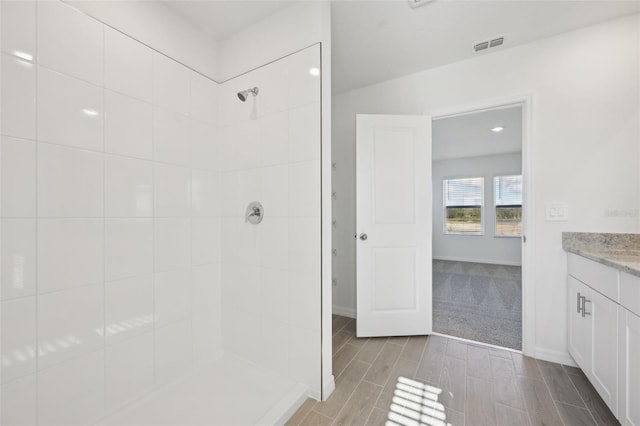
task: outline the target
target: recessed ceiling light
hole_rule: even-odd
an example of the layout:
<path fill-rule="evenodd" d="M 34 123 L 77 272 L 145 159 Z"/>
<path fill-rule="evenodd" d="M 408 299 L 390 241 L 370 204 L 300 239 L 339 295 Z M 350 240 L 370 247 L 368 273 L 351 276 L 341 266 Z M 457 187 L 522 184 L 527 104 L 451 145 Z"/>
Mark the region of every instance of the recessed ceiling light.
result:
<path fill-rule="evenodd" d="M 99 115 L 99 112 L 95 110 L 91 109 L 82 109 L 82 112 L 86 115 L 90 117 L 95 117 Z"/>
<path fill-rule="evenodd" d="M 496 133 L 502 132 L 504 129 L 504 127 L 502 126 L 497 126 L 493 128 L 490 130 Z"/>

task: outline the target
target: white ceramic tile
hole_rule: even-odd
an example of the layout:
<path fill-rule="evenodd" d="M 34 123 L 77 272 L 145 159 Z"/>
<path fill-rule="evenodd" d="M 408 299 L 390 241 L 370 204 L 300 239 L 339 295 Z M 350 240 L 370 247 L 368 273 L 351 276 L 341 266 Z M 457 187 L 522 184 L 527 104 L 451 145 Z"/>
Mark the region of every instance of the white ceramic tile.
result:
<path fill-rule="evenodd" d="M 0 296 L 1 300 L 27 296 L 35 294 L 36 284 L 36 219 L 2 219 L 1 245 L 2 255 L 1 274 L 2 284 Z"/>
<path fill-rule="evenodd" d="M 239 121 L 240 114 L 251 110 L 251 104 L 247 105 L 247 102 L 240 102 L 237 96 L 238 91 L 249 88 L 248 83 L 240 77 L 223 83 L 219 86 L 219 94 L 221 106 L 219 116 L 219 124 L 222 126 L 227 126 L 232 125 Z M 238 87 L 242 87 L 242 89 L 238 89 Z"/>
<path fill-rule="evenodd" d="M 189 315 L 191 310 L 191 276 L 189 267 L 155 274 L 155 300 L 156 320 L 157 326 L 162 326 L 182 319 Z"/>
<path fill-rule="evenodd" d="M 309 71 L 312 69 L 320 70 L 320 57 L 319 46 L 313 46 L 290 57 L 288 78 L 289 88 L 288 92 L 290 97 L 289 104 L 290 108 L 304 105 L 308 103 L 320 101 L 320 87 L 321 77 L 318 75 L 314 75 Z"/>
<path fill-rule="evenodd" d="M 99 151 L 103 151 L 103 89 L 82 81 L 39 66 L 38 73 L 38 139 L 44 141 Z"/>
<path fill-rule="evenodd" d="M 111 410 L 117 408 L 136 397 L 141 395 L 152 388 L 154 384 L 154 372 L 153 333 L 147 333 L 116 344 L 106 349 L 106 409 Z"/>
<path fill-rule="evenodd" d="M 221 172 L 220 179 L 221 182 L 220 187 L 220 214 L 227 217 L 234 216 L 243 216 L 248 203 L 244 205 L 241 205 L 241 200 L 237 189 L 238 187 L 239 172 Z"/>
<path fill-rule="evenodd" d="M 288 377 L 289 363 L 289 349 L 288 345 L 289 335 L 289 325 L 268 319 L 263 319 L 260 324 L 261 331 L 260 344 L 254 348 L 259 364 L 270 370 L 275 372 L 284 377 Z"/>
<path fill-rule="evenodd" d="M 4 1 L 0 3 L 0 15 L 1 19 L 0 32 L 1 48 L 2 52 L 8 53 L 28 58 L 35 59 L 36 55 L 36 42 L 35 38 L 36 34 L 35 26 L 36 24 L 35 1 L 29 0 L 23 0 L 21 1 Z"/>
<path fill-rule="evenodd" d="M 219 170 L 221 162 L 219 155 L 219 143 L 216 128 L 213 124 L 192 120 L 191 123 L 191 164 L 194 169 L 199 169 L 213 171 Z"/>
<path fill-rule="evenodd" d="M 193 312 L 215 311 L 220 313 L 221 305 L 221 267 L 220 263 L 197 266 L 192 268 L 192 306 Z"/>
<path fill-rule="evenodd" d="M 3 384 L 20 377 L 35 373 L 36 367 L 36 297 L 30 297 L 1 302 L 1 347 L 2 366 L 1 371 Z"/>
<path fill-rule="evenodd" d="M 219 99 L 218 98 L 218 88 L 219 84 L 195 72 L 191 71 L 191 106 L 190 110 L 192 118 L 208 123 L 215 124 L 217 116 Z"/>
<path fill-rule="evenodd" d="M 257 266 L 261 265 L 262 239 L 262 227 L 246 222 L 245 223 L 243 218 L 236 230 L 236 245 L 237 255 L 239 263 L 246 265 Z M 225 245 L 222 246 L 226 249 Z"/>
<path fill-rule="evenodd" d="M 289 240 L 288 233 L 288 218 L 265 216 L 260 225 L 262 228 L 261 242 L 262 246 L 261 261 L 262 266 L 271 268 L 286 269 L 289 267 L 289 252 L 288 244 Z"/>
<path fill-rule="evenodd" d="M 153 52 L 153 85 L 154 105 L 163 107 L 182 114 L 189 114 L 190 104 L 190 71 L 182 65 L 170 59 L 159 53 Z"/>
<path fill-rule="evenodd" d="M 116 91 L 152 103 L 152 50 L 129 37 L 111 28 L 105 26 L 105 87 Z"/>
<path fill-rule="evenodd" d="M 253 74 L 257 84 L 260 88 L 260 92 L 256 100 L 258 104 L 258 115 L 261 116 L 283 111 L 287 109 L 289 100 L 288 93 L 289 88 L 288 83 L 289 76 L 288 69 L 290 58 L 286 58 L 270 64 L 257 70 Z"/>
<path fill-rule="evenodd" d="M 192 265 L 199 265 L 217 262 L 221 261 L 221 223 L 220 218 L 192 218 L 192 232 L 191 236 L 192 252 Z"/>
<path fill-rule="evenodd" d="M 157 383 L 165 383 L 174 379 L 183 374 L 189 369 L 193 362 L 193 358 L 191 328 L 191 318 L 173 323 L 161 328 L 157 329 L 155 333 L 155 345 L 156 379 Z"/>
<path fill-rule="evenodd" d="M 89 353 L 38 373 L 38 414 L 39 424 L 48 425 L 82 425 L 93 424 L 104 412 L 104 389 L 105 385 L 104 368 L 104 351 L 100 350 Z"/>
<path fill-rule="evenodd" d="M 321 135 L 320 104 L 316 102 L 289 111 L 289 157 L 291 161 L 319 160 L 321 151 Z"/>
<path fill-rule="evenodd" d="M 103 85 L 103 25 L 96 20 L 80 12 L 73 9 L 62 2 L 39 2 L 38 7 L 38 62 L 43 65 L 90 82 L 97 85 Z"/>
<path fill-rule="evenodd" d="M 192 216 L 220 216 L 220 211 L 221 192 L 220 187 L 220 174 L 211 172 L 199 171 L 192 171 L 192 177 L 191 192 Z"/>
<path fill-rule="evenodd" d="M 217 128 L 217 140 L 219 160 L 219 171 L 232 171 L 238 169 L 235 151 L 236 135 L 235 133 L 236 127 L 231 125 Z"/>
<path fill-rule="evenodd" d="M 321 286 L 320 277 L 308 274 L 293 272 L 289 272 L 289 323 L 310 330 L 320 330 L 320 302 Z"/>
<path fill-rule="evenodd" d="M 104 161 L 103 154 L 43 143 L 38 143 L 38 212 L 40 217 L 94 217 L 103 216 L 104 186 Z"/>
<path fill-rule="evenodd" d="M 320 353 L 321 355 L 321 348 L 320 344 L 321 340 L 320 331 L 311 332 L 308 330 L 295 325 L 290 326 L 289 345 L 289 376 L 292 380 L 309 385 L 311 389 L 320 389 L 320 374 L 318 374 L 321 364 Z"/>
<path fill-rule="evenodd" d="M 191 258 L 190 249 L 190 220 L 177 218 L 155 219 L 154 238 L 154 250 L 155 270 L 156 272 L 189 267 Z"/>
<path fill-rule="evenodd" d="M 320 191 L 321 187 L 320 172 L 320 164 L 319 160 L 312 160 L 291 164 L 289 167 L 289 215 L 295 217 L 303 216 L 306 217 L 320 217 Z"/>
<path fill-rule="evenodd" d="M 105 280 L 110 281 L 128 277 L 144 275 L 153 273 L 153 224 L 152 219 L 106 219 L 105 224 Z"/>
<path fill-rule="evenodd" d="M 106 340 L 108 344 L 150 331 L 153 326 L 154 303 L 153 286 L 153 275 L 147 275 L 109 282 L 105 283 L 105 300 Z"/>
<path fill-rule="evenodd" d="M 0 387 L 0 403 L 2 407 L 0 411 L 0 423 L 4 425 L 27 426 L 31 426 L 36 424 L 36 415 L 37 409 L 36 400 L 36 377 L 35 374 L 17 380 Z"/>
<path fill-rule="evenodd" d="M 158 161 L 188 167 L 191 161 L 190 132 L 190 126 L 191 122 L 188 116 L 165 109 L 154 107 L 153 128 L 154 137 L 153 146 L 154 161 Z"/>
<path fill-rule="evenodd" d="M 264 141 L 265 134 L 261 132 L 265 130 L 262 125 L 263 121 L 253 120 L 240 123 L 235 126 L 233 141 L 234 163 L 238 169 L 243 169 L 254 168 L 260 166 L 261 145 Z"/>
<path fill-rule="evenodd" d="M 148 217 L 153 215 L 153 169 L 151 161 L 140 160 L 115 156 L 106 156 L 105 161 L 105 217 Z"/>
<path fill-rule="evenodd" d="M 2 87 L 1 100 L 1 134 L 31 139 L 35 139 L 36 131 L 36 78 L 35 65 L 28 61 L 4 54 L 1 54 L 1 83 Z"/>
<path fill-rule="evenodd" d="M 290 269 L 293 271 L 316 275 L 320 275 L 320 266 L 321 262 L 320 251 L 320 218 L 289 218 L 289 259 Z"/>
<path fill-rule="evenodd" d="M 265 166 L 288 163 L 289 161 L 289 155 L 288 151 L 289 147 L 288 116 L 288 112 L 282 112 L 277 114 L 264 117 L 260 119 L 259 124 L 260 129 L 259 132 L 261 138 L 260 143 L 261 164 Z"/>
<path fill-rule="evenodd" d="M 262 176 L 261 169 L 252 169 L 250 170 L 243 170 L 238 172 L 237 186 L 235 188 L 238 199 L 237 212 L 243 217 L 250 202 L 255 201 L 260 201 Z"/>
<path fill-rule="evenodd" d="M 102 284 L 98 284 L 70 289 L 38 296 L 38 343 L 39 359 L 38 368 L 42 369 L 104 347 L 104 290 Z"/>
<path fill-rule="evenodd" d="M 105 90 L 105 152 L 146 159 L 152 159 L 153 153 L 153 110 L 150 104 L 111 91 Z"/>
<path fill-rule="evenodd" d="M 265 210 L 269 212 L 269 217 L 285 217 L 289 215 L 289 173 L 287 164 L 278 166 L 266 167 L 262 169 L 261 187 L 261 201 Z"/>
<path fill-rule="evenodd" d="M 155 163 L 154 166 L 154 213 L 156 217 L 165 217 L 190 216 L 191 191 L 191 169 Z"/>
<path fill-rule="evenodd" d="M 3 217 L 35 217 L 36 185 L 36 147 L 35 142 L 2 136 L 0 141 L 1 181 L 1 204 Z"/>
<path fill-rule="evenodd" d="M 251 313 L 257 316 L 260 316 L 262 302 L 260 298 L 261 294 L 260 290 L 261 282 L 261 267 L 236 264 L 227 264 L 225 263 L 222 270 L 222 305 L 223 309 L 230 309 L 234 311 L 241 311 L 244 313 Z"/>
<path fill-rule="evenodd" d="M 40 219 L 38 223 L 37 246 L 38 262 L 37 266 L 38 276 L 38 292 L 43 293 L 84 285 L 102 282 L 104 277 L 103 220 L 99 219 Z"/>
<path fill-rule="evenodd" d="M 261 268 L 262 281 L 261 285 L 262 315 L 264 318 L 286 324 L 289 323 L 289 281 L 288 272 L 284 270 L 265 268 Z"/>
<path fill-rule="evenodd" d="M 239 217 L 221 217 L 221 254 L 222 262 L 226 264 L 229 263 L 239 263 L 241 255 L 240 244 L 237 238 L 238 228 L 243 220 Z"/>
<path fill-rule="evenodd" d="M 221 322 L 220 312 L 209 311 L 197 314 L 193 318 L 192 330 L 194 343 L 194 363 L 202 365 L 210 363 L 221 357 L 222 353 Z"/>

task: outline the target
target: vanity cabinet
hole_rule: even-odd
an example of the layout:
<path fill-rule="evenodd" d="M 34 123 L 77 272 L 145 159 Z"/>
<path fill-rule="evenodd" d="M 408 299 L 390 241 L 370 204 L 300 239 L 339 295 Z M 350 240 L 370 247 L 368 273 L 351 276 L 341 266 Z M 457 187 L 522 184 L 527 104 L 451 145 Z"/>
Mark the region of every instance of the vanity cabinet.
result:
<path fill-rule="evenodd" d="M 569 299 L 568 336 L 568 347 L 570 353 L 605 402 L 623 425 L 640 426 L 640 278 L 569 252 L 568 257 L 568 295 Z"/>
<path fill-rule="evenodd" d="M 571 275 L 568 277 L 569 295 L 569 337 L 568 342 L 569 352 L 615 415 L 617 410 L 618 372 L 617 364 L 618 360 L 617 352 L 618 342 L 618 304 Z"/>

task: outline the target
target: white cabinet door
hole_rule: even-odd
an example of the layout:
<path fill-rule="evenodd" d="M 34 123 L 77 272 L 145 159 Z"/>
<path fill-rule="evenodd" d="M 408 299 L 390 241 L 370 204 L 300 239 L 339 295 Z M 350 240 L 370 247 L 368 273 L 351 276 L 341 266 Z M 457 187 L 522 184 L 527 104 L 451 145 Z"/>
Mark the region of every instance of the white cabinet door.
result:
<path fill-rule="evenodd" d="M 592 289 L 585 298 L 584 307 L 586 315 L 591 317 L 592 336 L 591 353 L 591 369 L 585 369 L 595 388 L 614 414 L 617 414 L 617 384 L 618 376 L 617 359 L 618 337 L 615 331 L 618 326 L 618 304 Z"/>
<path fill-rule="evenodd" d="M 582 314 L 580 298 L 583 297 L 589 298 L 591 290 L 581 282 L 571 276 L 568 276 L 568 285 L 569 293 L 568 297 L 569 303 L 569 321 L 568 340 L 569 352 L 579 366 L 585 371 L 589 369 L 591 365 L 591 348 L 592 344 L 591 321 L 591 316 L 584 315 Z"/>
<path fill-rule="evenodd" d="M 618 418 L 622 425 L 631 425 L 640 426 L 640 317 L 619 306 L 619 317 L 620 321 L 619 334 L 619 395 Z"/>

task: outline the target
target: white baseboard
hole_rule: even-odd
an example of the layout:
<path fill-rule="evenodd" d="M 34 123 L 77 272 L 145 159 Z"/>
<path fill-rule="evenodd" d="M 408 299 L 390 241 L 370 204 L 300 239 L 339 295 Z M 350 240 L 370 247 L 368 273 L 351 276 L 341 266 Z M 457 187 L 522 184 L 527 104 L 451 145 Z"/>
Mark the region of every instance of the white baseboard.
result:
<path fill-rule="evenodd" d="M 462 262 L 484 263 L 485 264 L 505 265 L 510 266 L 521 266 L 521 262 L 512 262 L 500 261 L 481 259 L 475 259 L 465 258 L 433 256 L 433 260 L 453 261 Z"/>
<path fill-rule="evenodd" d="M 323 388 L 323 396 L 322 401 L 326 401 L 333 392 L 335 389 L 335 380 L 333 375 L 331 375 L 329 380 L 327 382 Z"/>
<path fill-rule="evenodd" d="M 577 367 L 577 365 L 569 353 L 550 350 L 543 348 L 536 348 L 535 353 L 535 358 L 542 360 L 566 365 L 570 366 Z"/>
<path fill-rule="evenodd" d="M 335 305 L 333 305 L 332 310 L 333 314 L 347 317 L 356 319 L 356 310 L 353 308 L 344 307 Z"/>

